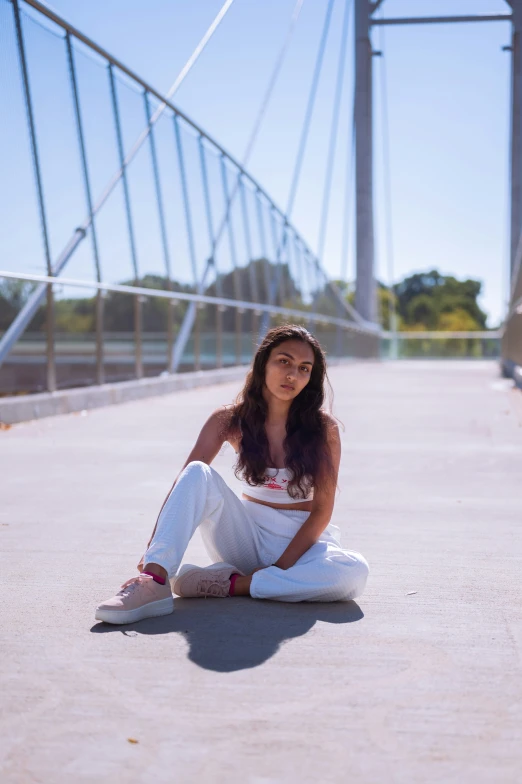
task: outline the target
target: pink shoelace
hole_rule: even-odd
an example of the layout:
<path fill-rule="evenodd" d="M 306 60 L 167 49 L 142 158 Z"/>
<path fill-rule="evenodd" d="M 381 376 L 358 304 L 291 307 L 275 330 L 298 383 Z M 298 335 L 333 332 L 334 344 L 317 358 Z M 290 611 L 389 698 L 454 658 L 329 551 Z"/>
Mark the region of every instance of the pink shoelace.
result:
<path fill-rule="evenodd" d="M 149 580 L 153 581 L 153 578 L 148 575 L 139 574 L 135 577 L 133 577 L 128 580 L 123 584 L 120 589 L 119 594 L 124 595 L 125 593 L 129 593 L 141 584 Z"/>

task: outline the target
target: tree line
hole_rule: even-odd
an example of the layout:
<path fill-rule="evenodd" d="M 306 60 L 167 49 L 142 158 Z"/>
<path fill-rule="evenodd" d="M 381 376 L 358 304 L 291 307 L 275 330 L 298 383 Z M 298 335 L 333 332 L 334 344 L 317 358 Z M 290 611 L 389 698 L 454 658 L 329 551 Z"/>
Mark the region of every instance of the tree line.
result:
<path fill-rule="evenodd" d="M 472 279 L 461 281 L 452 276 L 443 276 L 436 269 L 407 276 L 391 288 L 377 280 L 379 322 L 384 329 L 390 329 L 392 306 L 394 302 L 399 331 L 469 331 L 486 330 L 487 315 L 477 303 L 483 283 Z M 203 291 L 204 295 L 254 301 L 253 293 L 265 304 L 276 291 L 270 292 L 270 281 L 275 276 L 277 291 L 277 303 L 286 307 L 307 311 L 314 310 L 325 315 L 344 316 L 326 284 L 312 291 L 312 299 L 304 303 L 300 284 L 292 277 L 288 265 L 282 263 L 278 268 L 272 263 L 263 259 L 255 259 L 249 265 L 217 276 Z M 95 296 L 55 299 L 55 323 L 57 332 L 87 333 L 95 331 Z M 0 280 L 0 331 L 6 331 L 37 284 L 12 279 Z M 103 328 L 108 332 L 132 332 L 134 328 L 134 312 L 133 297 L 119 292 L 106 292 Z M 168 301 L 157 297 L 148 297 L 143 304 L 143 331 L 148 332 L 161 332 L 166 330 Z M 137 282 L 141 287 L 190 293 L 196 293 L 195 286 L 175 281 L 170 286 L 165 276 L 148 274 Z M 212 331 L 215 327 L 215 306 L 205 306 L 199 310 L 200 329 Z M 45 330 L 46 306 L 41 304 L 27 331 L 36 332 Z M 223 330 L 234 331 L 236 322 L 235 308 L 226 308 L 222 314 Z M 354 284 L 336 280 L 337 284 L 347 302 L 353 305 L 355 298 Z M 181 324 L 188 306 L 187 302 L 177 301 L 173 314 L 175 328 Z M 247 310 L 242 316 L 242 329 L 246 331 L 253 329 L 253 313 Z M 127 280 L 121 284 L 132 286 L 135 280 Z"/>

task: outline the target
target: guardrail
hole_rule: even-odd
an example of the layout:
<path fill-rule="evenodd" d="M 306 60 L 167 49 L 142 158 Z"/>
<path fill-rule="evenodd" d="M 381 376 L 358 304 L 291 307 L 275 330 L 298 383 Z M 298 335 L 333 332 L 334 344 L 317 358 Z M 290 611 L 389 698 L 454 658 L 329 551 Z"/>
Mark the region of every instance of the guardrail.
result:
<path fill-rule="evenodd" d="M 40 309 L 40 330 L 26 331 L 0 372 L 0 394 L 31 392 L 96 384 L 97 357 L 103 356 L 103 376 L 106 381 L 117 381 L 183 371 L 207 369 L 246 364 L 250 361 L 259 338 L 262 314 L 274 324 L 290 321 L 303 324 L 314 331 L 330 357 L 352 357 L 379 356 L 383 358 L 454 357 L 479 358 L 499 358 L 502 332 L 400 332 L 395 334 L 375 328 L 367 328 L 343 318 L 316 313 L 302 308 L 285 307 L 186 292 L 171 292 L 142 287 L 86 281 L 68 278 L 13 273 L 1 270 L 0 278 L 45 284 L 53 307 Z M 112 295 L 141 300 L 141 309 L 127 308 L 127 329 L 88 330 L 72 331 L 66 318 L 57 326 L 47 312 L 54 313 L 54 289 L 63 287 L 90 290 L 93 296 L 81 300 L 84 316 L 91 309 L 91 324 L 94 324 L 94 311 L 100 300 L 104 309 L 119 308 L 121 321 L 121 305 L 109 299 Z M 182 327 L 183 315 L 192 303 L 197 307 L 194 328 L 175 367 L 176 336 Z M 242 319 L 243 329 L 239 334 L 235 328 L 238 316 Z M 153 319 L 147 310 L 148 303 L 156 303 Z M 47 381 L 54 378 L 54 387 L 50 389 Z M 157 302 L 163 309 L 158 312 Z"/>
<path fill-rule="evenodd" d="M 104 299 L 109 291 L 133 295 L 137 378 L 143 373 L 141 351 L 144 298 L 161 294 L 139 284 L 146 278 L 162 276 L 166 290 L 160 296 L 176 302 L 189 301 L 178 329 L 168 309 L 169 370 L 177 370 L 197 322 L 197 305 L 216 305 L 216 334 L 219 343 L 223 308 L 233 308 L 235 340 L 239 346 L 245 331 L 244 314 L 250 310 L 262 319 L 252 329 L 266 331 L 269 316 L 307 312 L 308 323 L 323 316 L 357 324 L 367 336 L 379 329 L 368 323 L 346 302 L 302 237 L 259 183 L 219 144 L 156 89 L 38 0 L 0 0 L 0 46 L 7 66 L 0 90 L 6 136 L 17 142 L 0 146 L 3 194 L 3 218 L 13 230 L 8 239 L 0 235 L 0 257 L 5 268 L 8 259 L 13 266 L 2 274 L 38 284 L 0 338 L 0 367 L 5 362 L 42 307 L 47 311 L 47 390 L 56 390 L 53 323 L 56 300 L 52 285 L 89 286 L 95 291 L 96 384 L 105 381 L 104 336 Z M 63 278 L 64 269 L 80 265 L 82 273 Z M 133 284 L 117 289 L 114 279 Z M 204 299 L 212 288 L 213 298 Z"/>
<path fill-rule="evenodd" d="M 388 333 L 362 319 L 327 276 L 316 256 L 261 185 L 220 145 L 157 90 L 38 0 L 0 0 L 0 43 L 8 79 L 0 84 L 5 134 L 15 142 L 0 147 L 3 219 L 13 230 L 0 235 L 2 267 L 12 260 L 13 268 L 0 271 L 0 279 L 36 284 L 0 336 L 0 392 L 48 390 L 125 378 L 247 361 L 270 322 L 290 320 L 310 326 L 332 356 L 493 356 L 496 338 L 489 334 Z M 91 291 L 93 296 L 81 299 L 89 326 L 75 333 L 62 312 L 67 288 L 78 303 L 77 289 Z M 125 311 L 127 338 L 115 337 L 113 313 L 117 297 L 131 298 L 132 306 Z M 156 303 L 154 329 L 149 329 L 151 302 Z"/>
<path fill-rule="evenodd" d="M 266 317 L 267 325 L 291 321 L 305 325 L 316 333 L 332 356 L 364 356 L 375 352 L 375 345 L 381 333 L 378 327 L 365 327 L 341 317 L 325 315 L 302 308 L 294 308 L 186 292 L 174 292 L 134 286 L 86 281 L 67 278 L 13 273 L 1 269 L 0 278 L 43 284 L 47 286 L 47 306 L 40 308 L 40 330 L 25 333 L 0 369 L 0 393 L 24 391 L 54 391 L 59 388 L 98 383 L 96 371 L 99 356 L 103 357 L 103 381 L 124 380 L 180 370 L 199 370 L 205 367 L 219 368 L 232 364 L 249 363 L 260 336 L 262 315 Z M 96 329 L 79 333 L 67 331 L 67 322 L 62 322 L 58 329 L 53 316 L 56 304 L 54 289 L 64 287 L 91 290 L 93 296 L 82 300 L 82 312 L 91 309 L 91 324 L 95 323 L 95 309 L 102 303 L 101 322 L 105 321 L 110 312 L 109 296 L 116 295 L 140 299 L 140 308 L 128 308 L 128 330 L 119 332 Z M 176 355 L 176 338 L 183 326 L 183 318 L 189 305 L 196 305 L 196 318 L 190 339 L 186 341 L 181 356 Z M 163 310 L 155 312 L 155 330 L 146 330 L 147 302 L 161 303 Z M 239 333 L 236 328 L 239 316 L 243 327 Z M 37 368 L 45 365 L 45 379 Z"/>

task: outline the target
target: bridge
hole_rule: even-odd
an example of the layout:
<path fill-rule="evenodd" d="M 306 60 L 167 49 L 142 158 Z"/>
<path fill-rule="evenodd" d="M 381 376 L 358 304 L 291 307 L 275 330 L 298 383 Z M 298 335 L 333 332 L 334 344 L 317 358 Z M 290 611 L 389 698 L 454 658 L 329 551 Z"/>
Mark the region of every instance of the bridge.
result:
<path fill-rule="evenodd" d="M 230 367 L 248 362 L 259 338 L 269 325 L 287 319 L 313 327 L 332 357 L 389 357 L 437 355 L 439 347 L 455 341 L 469 357 L 500 355 L 504 375 L 520 379 L 522 218 L 521 183 L 521 77 L 517 46 L 520 23 L 518 1 L 503 13 L 460 17 L 383 18 L 381 2 L 346 1 L 342 16 L 342 30 L 317 247 L 314 253 L 292 222 L 335 4 L 330 0 L 326 5 L 286 206 L 281 209 L 248 170 L 248 164 L 302 10 L 303 0 L 297 0 L 242 160 L 235 158 L 175 105 L 175 95 L 211 38 L 218 33 L 234 0 L 225 2 L 166 96 L 38 0 L 2 0 L 2 45 L 5 53 L 4 105 L 9 107 L 2 153 L 5 171 L 2 209 L 6 225 L 24 227 L 16 232 L 5 232 L 0 260 L 2 327 L 0 338 L 0 391 L 4 423 L 19 421 L 28 408 L 6 398 L 48 393 L 74 404 L 68 389 L 91 387 L 91 403 L 100 398 L 99 387 L 125 381 Z M 379 316 L 375 273 L 373 109 L 372 90 L 374 59 L 384 53 L 374 48 L 371 32 L 390 24 L 511 23 L 513 72 L 512 97 L 509 299 L 500 330 L 468 333 L 407 332 L 398 328 L 393 281 L 387 327 Z M 355 203 L 355 292 L 351 302 L 324 267 L 334 164 L 337 159 L 340 106 L 344 91 L 349 36 L 353 36 L 352 160 L 347 156 L 345 204 Z M 347 275 L 348 224 L 339 249 L 341 281 Z M 45 80 L 41 78 L 39 59 L 46 54 Z M 388 248 L 388 265 L 393 274 L 393 252 Z"/>
<path fill-rule="evenodd" d="M 281 207 L 248 167 L 305 2 L 296 0 L 243 156 L 235 155 L 179 108 L 175 95 L 208 44 L 226 22 L 234 0 L 226 0 L 165 95 L 39 0 L 0 0 L 0 94 L 7 109 L 0 133 L 2 231 L 0 235 L 0 526 L 4 555 L 3 715 L 0 768 L 6 781 L 178 781 L 314 781 L 344 781 L 349 771 L 361 781 L 518 782 L 520 767 L 521 558 L 520 489 L 522 409 L 522 0 L 507 0 L 502 14 L 391 18 L 382 0 L 326 0 L 286 203 Z M 233 398 L 257 344 L 270 326 L 290 321 L 308 326 L 328 350 L 335 413 L 345 425 L 336 517 L 345 545 L 365 553 L 372 569 L 367 594 L 345 606 L 296 606 L 236 599 L 220 604 L 178 599 L 174 615 L 114 631 L 92 621 L 94 604 L 115 589 L 113 576 L 131 573 L 165 495 L 210 409 Z M 406 331 L 398 322 L 393 252 L 389 253 L 388 320 L 383 319 L 376 276 L 373 119 L 375 63 L 386 59 L 375 35 L 387 25 L 504 24 L 510 31 L 511 80 L 508 299 L 499 329 L 464 331 Z M 335 8 L 342 25 L 317 246 L 312 250 L 294 216 Z M 347 296 L 349 224 L 338 248 L 339 274 L 335 276 L 326 250 L 347 58 L 351 52 L 354 72 L 345 200 L 354 207 L 355 273 L 353 296 Z M 214 464 L 233 488 L 232 453 L 225 448 Z M 186 554 L 187 562 L 207 562 L 197 536 Z"/>

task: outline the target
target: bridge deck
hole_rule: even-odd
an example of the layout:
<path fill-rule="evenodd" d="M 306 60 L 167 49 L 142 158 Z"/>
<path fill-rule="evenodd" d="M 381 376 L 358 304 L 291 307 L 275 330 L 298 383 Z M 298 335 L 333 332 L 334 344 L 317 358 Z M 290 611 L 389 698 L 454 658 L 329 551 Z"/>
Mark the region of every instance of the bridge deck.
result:
<path fill-rule="evenodd" d="M 154 781 L 201 782 L 346 782 L 500 782 L 520 782 L 522 709 L 522 527 L 521 523 L 522 395 L 499 378 L 496 363 L 403 362 L 351 364 L 331 370 L 336 412 L 345 425 L 339 495 L 334 520 L 342 527 L 345 546 L 361 551 L 370 561 L 371 575 L 366 594 L 353 604 L 289 605 L 248 600 L 177 600 L 174 615 L 120 629 L 93 622 L 93 607 L 131 576 L 162 502 L 205 417 L 217 403 L 231 400 L 238 384 L 194 390 L 90 412 L 22 424 L 0 434 L 0 469 L 3 482 L 0 534 L 4 553 L 2 606 L 1 737 L 3 781 Z M 226 448 L 213 464 L 234 485 L 231 450 Z M 197 535 L 186 560 L 208 562 Z"/>

